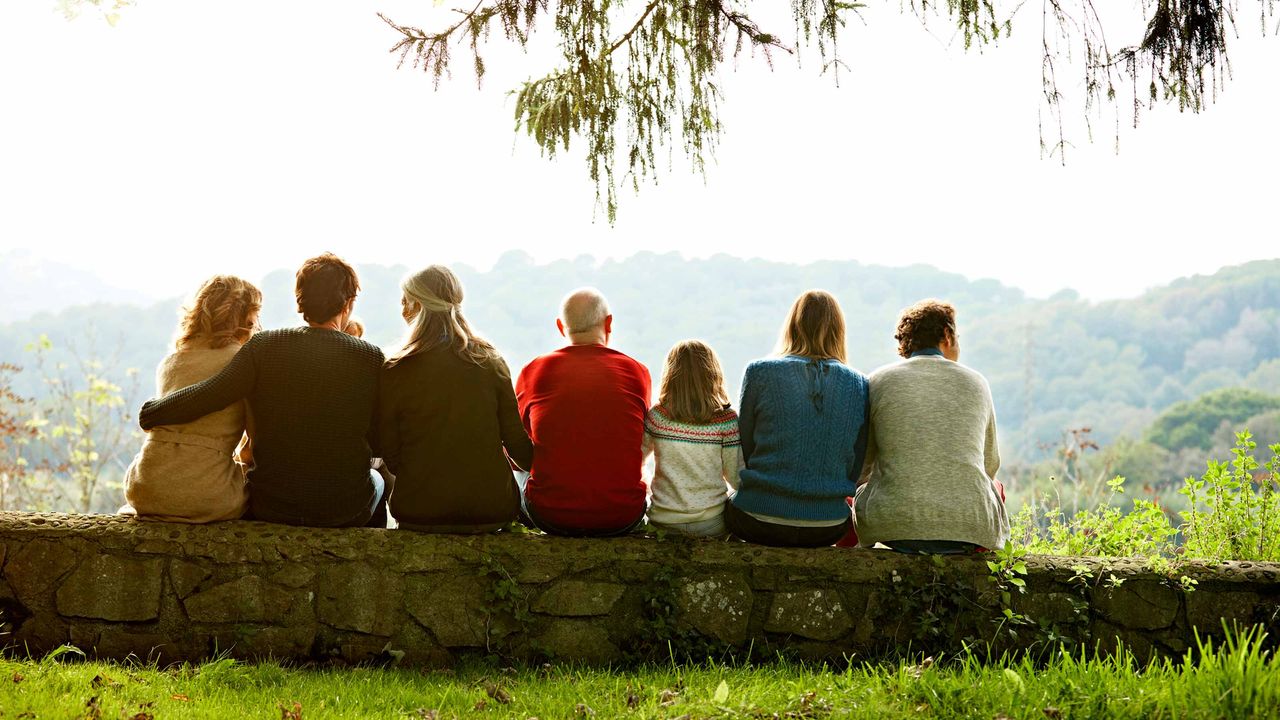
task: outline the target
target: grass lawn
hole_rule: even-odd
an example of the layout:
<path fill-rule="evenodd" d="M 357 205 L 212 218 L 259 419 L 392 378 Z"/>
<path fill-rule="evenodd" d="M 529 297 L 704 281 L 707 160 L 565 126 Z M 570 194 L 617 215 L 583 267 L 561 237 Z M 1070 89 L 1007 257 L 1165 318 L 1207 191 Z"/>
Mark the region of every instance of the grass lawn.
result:
<path fill-rule="evenodd" d="M 1131 658 L 1086 660 L 1064 653 L 1043 664 L 1023 660 L 985 664 L 969 658 L 859 665 L 840 670 L 787 662 L 751 667 L 702 666 L 662 666 L 616 671 L 555 666 L 516 669 L 476 666 L 441 672 L 388 668 L 292 669 L 270 664 L 243 664 L 227 659 L 196 666 L 157 667 L 76 661 L 68 655 L 41 661 L 0 660 L 0 718 L 91 718 L 141 720 L 192 718 L 426 718 L 479 717 L 504 718 L 905 718 L 954 717 L 986 720 L 1080 718 L 1280 718 L 1280 660 L 1260 648 L 1257 635 L 1247 635 L 1219 649 L 1206 649 L 1197 661 L 1182 660 L 1139 667 Z"/>

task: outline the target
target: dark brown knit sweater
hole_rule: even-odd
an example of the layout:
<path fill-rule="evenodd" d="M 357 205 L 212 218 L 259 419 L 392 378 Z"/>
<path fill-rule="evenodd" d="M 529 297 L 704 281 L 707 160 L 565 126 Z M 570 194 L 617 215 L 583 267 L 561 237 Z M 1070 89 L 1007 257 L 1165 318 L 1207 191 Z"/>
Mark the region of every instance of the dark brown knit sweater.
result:
<path fill-rule="evenodd" d="M 390 502 L 391 513 L 401 525 L 417 529 L 449 529 L 464 531 L 514 521 L 518 511 L 518 494 L 507 457 L 526 470 L 532 462 L 533 447 L 521 423 L 509 370 L 501 357 L 482 366 L 463 358 L 447 347 L 440 346 L 409 357 L 384 370 L 381 383 L 376 450 L 397 478 Z"/>
<path fill-rule="evenodd" d="M 254 417 L 254 465 L 248 475 L 251 514 L 256 520 L 323 527 L 363 525 L 368 520 L 375 491 L 370 476 L 370 436 L 384 354 L 374 345 L 334 330 L 304 327 L 260 332 L 252 337 L 221 372 L 206 380 L 144 404 L 139 417 L 142 429 L 188 422 L 247 398 Z"/>

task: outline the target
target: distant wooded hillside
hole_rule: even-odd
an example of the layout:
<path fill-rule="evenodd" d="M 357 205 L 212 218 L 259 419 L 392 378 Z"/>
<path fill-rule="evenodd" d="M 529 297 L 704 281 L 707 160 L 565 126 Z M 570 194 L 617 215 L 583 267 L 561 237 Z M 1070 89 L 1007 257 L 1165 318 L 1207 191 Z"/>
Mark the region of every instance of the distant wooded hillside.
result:
<path fill-rule="evenodd" d="M 498 345 L 514 368 L 561 344 L 553 324 L 558 302 L 565 292 L 580 285 L 596 285 L 608 295 L 616 318 L 614 346 L 645 361 L 657 381 L 666 351 L 677 340 L 700 336 L 719 351 L 734 391 L 746 362 L 772 352 L 782 320 L 796 294 L 808 288 L 824 288 L 836 294 L 845 309 L 852 364 L 867 372 L 895 358 L 892 336 L 899 309 L 924 297 L 941 297 L 959 307 L 962 360 L 989 377 L 999 413 L 1006 460 L 1033 462 L 1069 428 L 1088 426 L 1104 445 L 1122 435 L 1139 438 L 1163 410 L 1218 388 L 1242 387 L 1280 395 L 1280 261 L 1261 261 L 1175 282 L 1131 300 L 1089 303 L 1068 292 L 1040 301 L 992 280 L 973 281 L 923 265 L 895 269 L 841 261 L 798 265 L 720 256 L 699 260 L 643 252 L 623 261 L 598 262 L 588 257 L 536 266 L 526 254 L 512 251 L 487 272 L 456 266 L 468 292 L 464 310 L 475 327 Z M 45 333 L 61 352 L 72 346 L 82 355 L 105 358 L 113 375 L 135 366 L 147 378 L 171 345 L 179 300 L 144 307 L 96 304 L 0 325 L 0 360 L 27 365 L 24 345 Z M 398 284 L 407 267 L 361 266 L 363 291 L 355 309 L 373 343 L 392 347 L 401 333 Z M 281 270 L 264 277 L 264 327 L 280 327 L 299 323 L 292 296 L 293 270 Z M 18 391 L 38 395 L 40 383 L 28 373 L 18 380 Z"/>

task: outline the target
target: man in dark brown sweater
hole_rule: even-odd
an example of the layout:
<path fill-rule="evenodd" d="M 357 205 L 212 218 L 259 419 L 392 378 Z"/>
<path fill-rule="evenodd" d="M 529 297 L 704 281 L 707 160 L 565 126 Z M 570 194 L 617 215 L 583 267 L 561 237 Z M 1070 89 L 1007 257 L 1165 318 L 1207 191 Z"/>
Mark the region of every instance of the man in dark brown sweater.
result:
<path fill-rule="evenodd" d="M 253 465 L 248 474 L 251 518 L 256 520 L 321 527 L 386 526 L 386 493 L 381 478 L 370 470 L 370 435 L 384 355 L 376 346 L 341 332 L 352 312 L 359 285 L 354 269 L 329 253 L 307 260 L 297 274 L 296 299 L 308 326 L 255 333 L 223 370 L 209 379 L 144 404 L 140 416 L 141 428 L 187 422 L 247 398 L 254 418 Z"/>

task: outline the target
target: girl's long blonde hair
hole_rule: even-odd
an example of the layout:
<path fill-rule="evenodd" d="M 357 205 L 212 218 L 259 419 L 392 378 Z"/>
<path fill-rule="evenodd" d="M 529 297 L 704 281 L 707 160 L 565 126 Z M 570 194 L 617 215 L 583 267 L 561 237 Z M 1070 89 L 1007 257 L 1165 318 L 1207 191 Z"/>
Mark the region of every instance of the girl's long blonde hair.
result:
<path fill-rule="evenodd" d="M 667 356 L 659 394 L 659 403 L 673 420 L 691 424 L 705 424 L 730 407 L 722 367 L 716 354 L 710 346 L 700 340 L 685 340 L 672 347 Z"/>
<path fill-rule="evenodd" d="M 192 301 L 184 308 L 175 345 L 178 350 L 187 349 L 200 340 L 211 349 L 219 349 L 234 343 L 244 344 L 255 330 L 255 317 L 261 311 L 262 293 L 255 285 L 238 277 L 227 275 L 217 275 L 205 281 L 197 291 Z"/>
<path fill-rule="evenodd" d="M 403 303 L 410 327 L 402 348 L 387 360 L 387 367 L 393 367 L 404 359 L 441 345 L 447 345 L 462 358 L 482 366 L 498 357 L 497 351 L 491 344 L 475 335 L 462 314 L 463 287 L 456 275 L 444 265 L 432 265 L 419 272 L 408 276 L 402 281 Z"/>
<path fill-rule="evenodd" d="M 794 303 L 782 331 L 777 352 L 781 355 L 795 355 L 815 359 L 832 358 L 847 364 L 845 321 L 840 305 L 834 296 L 824 290 L 810 290 L 800 295 Z"/>

